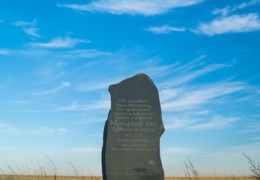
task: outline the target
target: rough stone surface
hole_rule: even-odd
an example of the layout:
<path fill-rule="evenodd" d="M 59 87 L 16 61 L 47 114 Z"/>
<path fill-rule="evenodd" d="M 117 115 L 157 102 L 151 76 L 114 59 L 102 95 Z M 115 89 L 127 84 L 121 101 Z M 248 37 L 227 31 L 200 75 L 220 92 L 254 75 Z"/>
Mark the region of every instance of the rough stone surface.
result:
<path fill-rule="evenodd" d="M 158 91 L 151 79 L 146 74 L 139 74 L 135 76 L 124 80 L 117 84 L 109 86 L 109 90 L 111 97 L 111 108 L 104 129 L 104 137 L 102 153 L 102 164 L 103 180 L 164 180 L 164 173 L 160 157 L 160 137 L 164 130 L 161 114 L 161 110 Z"/>

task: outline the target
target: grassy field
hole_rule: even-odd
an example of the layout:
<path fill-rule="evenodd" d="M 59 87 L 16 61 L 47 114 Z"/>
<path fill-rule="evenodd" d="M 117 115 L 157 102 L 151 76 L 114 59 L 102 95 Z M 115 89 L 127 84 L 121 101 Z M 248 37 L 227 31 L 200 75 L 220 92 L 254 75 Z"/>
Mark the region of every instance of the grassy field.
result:
<path fill-rule="evenodd" d="M 249 179 L 245 177 L 238 176 L 234 177 L 236 176 L 201 176 L 199 177 L 166 177 L 165 180 L 249 180 Z"/>
<path fill-rule="evenodd" d="M 260 180 L 260 163 L 255 161 L 245 154 L 243 154 L 248 161 L 248 163 L 251 174 L 247 176 L 200 176 L 200 174 L 195 168 L 192 163 L 188 158 L 188 160 L 185 164 L 185 176 L 183 177 L 165 177 L 165 180 Z M 76 176 L 57 176 L 54 170 L 54 175 L 46 175 L 47 173 L 42 168 L 41 171 L 43 175 L 17 175 L 20 173 L 15 172 L 15 170 L 10 166 L 8 166 L 9 168 L 13 173 L 4 175 L 0 175 L 0 180 L 102 180 L 102 177 L 98 176 L 79 176 L 76 168 L 75 171 Z M 56 169 L 55 164 L 49 159 L 54 169 Z M 0 167 L 0 172 L 4 173 L 4 172 Z M 75 168 L 74 166 L 71 167 Z"/>
<path fill-rule="evenodd" d="M 0 180 L 102 180 L 102 177 L 88 176 L 38 176 L 20 175 L 0 175 Z M 249 180 L 249 178 L 243 177 L 236 177 L 232 176 L 228 177 L 208 177 L 204 176 L 206 177 L 165 177 L 165 180 Z"/>

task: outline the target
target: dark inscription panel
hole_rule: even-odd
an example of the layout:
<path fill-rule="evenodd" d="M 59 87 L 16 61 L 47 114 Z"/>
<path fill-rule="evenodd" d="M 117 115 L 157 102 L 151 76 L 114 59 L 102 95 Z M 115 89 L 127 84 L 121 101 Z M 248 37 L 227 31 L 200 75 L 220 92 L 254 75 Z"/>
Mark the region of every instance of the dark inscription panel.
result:
<path fill-rule="evenodd" d="M 111 101 L 112 101 L 111 108 L 104 132 L 104 142 L 102 155 L 103 175 L 104 180 L 164 180 L 164 175 L 160 158 L 160 137 L 164 130 L 161 117 L 161 112 L 158 93 L 157 89 L 148 76 L 141 74 L 128 79 L 110 87 Z"/>
<path fill-rule="evenodd" d="M 151 111 L 151 105 L 149 104 L 149 100 L 141 100 L 143 99 L 133 100 L 119 99 L 116 104 L 116 109 L 109 122 L 109 125 L 114 133 L 120 133 L 117 139 L 117 147 L 114 147 L 110 150 L 115 151 L 158 151 L 158 148 L 154 148 L 149 146 L 149 133 L 154 133 L 157 123 L 153 121 L 153 114 Z"/>

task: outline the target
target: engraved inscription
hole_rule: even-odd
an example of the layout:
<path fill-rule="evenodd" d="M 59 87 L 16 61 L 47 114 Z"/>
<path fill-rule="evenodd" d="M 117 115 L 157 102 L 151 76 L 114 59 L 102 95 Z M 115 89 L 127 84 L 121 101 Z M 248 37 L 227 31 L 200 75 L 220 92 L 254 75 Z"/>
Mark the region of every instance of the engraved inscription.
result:
<path fill-rule="evenodd" d="M 121 138 L 118 138 L 117 141 L 118 147 L 114 147 L 110 150 L 115 151 L 158 151 L 159 148 L 151 147 L 150 143 L 147 137 L 151 133 L 155 132 L 155 128 L 157 125 L 157 123 L 153 121 L 153 114 L 149 100 L 143 100 L 141 99 L 135 100 L 119 99 L 115 104 L 115 108 L 114 112 L 111 117 L 109 124 L 111 128 L 114 133 L 121 133 Z"/>

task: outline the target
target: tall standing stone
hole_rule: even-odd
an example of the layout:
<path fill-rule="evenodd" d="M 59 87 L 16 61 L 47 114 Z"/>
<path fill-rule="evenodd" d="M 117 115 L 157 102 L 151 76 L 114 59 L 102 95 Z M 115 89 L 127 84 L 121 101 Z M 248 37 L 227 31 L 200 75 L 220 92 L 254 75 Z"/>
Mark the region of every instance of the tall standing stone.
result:
<path fill-rule="evenodd" d="M 160 137 L 164 130 L 161 114 L 161 110 L 158 91 L 151 79 L 146 74 L 138 74 L 138 75 L 124 80 L 117 84 L 109 86 L 109 90 L 111 97 L 111 108 L 104 129 L 104 139 L 102 153 L 102 164 L 103 180 L 164 180 L 164 173 L 160 157 Z"/>

